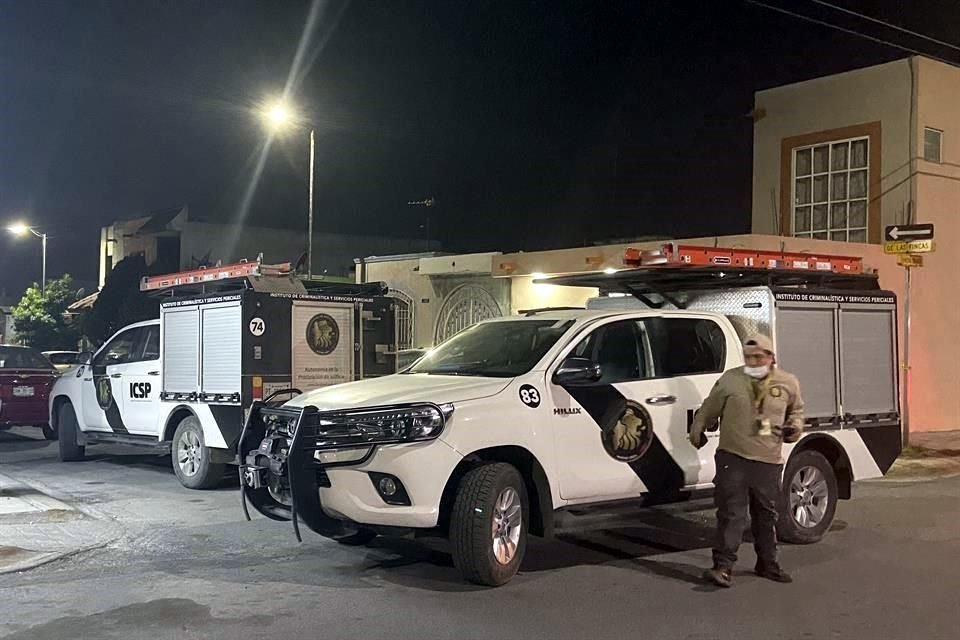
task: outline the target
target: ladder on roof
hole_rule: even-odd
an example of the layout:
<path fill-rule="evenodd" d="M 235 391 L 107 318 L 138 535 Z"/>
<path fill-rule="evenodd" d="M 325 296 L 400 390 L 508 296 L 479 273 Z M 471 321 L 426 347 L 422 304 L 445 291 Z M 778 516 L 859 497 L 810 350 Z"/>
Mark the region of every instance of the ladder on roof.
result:
<path fill-rule="evenodd" d="M 685 265 L 826 272 L 851 275 L 864 273 L 862 258 L 858 257 L 833 255 L 748 249 L 708 247 L 670 243 L 658 250 L 646 251 L 630 248 L 625 251 L 623 262 L 628 267 L 643 267 L 661 265 Z"/>
<path fill-rule="evenodd" d="M 140 291 L 156 291 L 179 286 L 205 284 L 240 278 L 258 277 L 286 277 L 292 274 L 292 268 L 290 262 L 270 265 L 261 263 L 262 254 L 254 263 L 244 259 L 236 263 L 206 267 L 167 274 L 143 277 L 140 284 Z"/>

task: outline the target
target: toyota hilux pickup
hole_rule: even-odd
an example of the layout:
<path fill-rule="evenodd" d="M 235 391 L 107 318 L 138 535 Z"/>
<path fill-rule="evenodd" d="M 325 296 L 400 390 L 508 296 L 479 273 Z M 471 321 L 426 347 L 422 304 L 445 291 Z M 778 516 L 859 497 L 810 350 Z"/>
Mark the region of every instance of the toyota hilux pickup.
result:
<path fill-rule="evenodd" d="M 897 363 L 895 295 L 879 289 L 876 277 L 839 275 L 815 281 L 838 288 L 796 287 L 796 273 L 776 270 L 745 270 L 731 285 L 730 270 L 662 267 L 579 281 L 571 276 L 562 283 L 637 294 L 596 298 L 584 309 L 541 310 L 479 323 L 432 350 L 406 370 L 395 375 L 314 390 L 278 407 L 253 405 L 239 444 L 244 504 L 275 520 L 292 521 L 298 537 L 302 524 L 324 536 L 357 544 L 380 534 L 430 531 L 448 536 L 455 565 L 470 582 L 494 586 L 510 581 L 520 567 L 529 535 L 550 536 L 561 510 L 633 499 L 658 504 L 680 501 L 712 490 L 718 431 L 708 429 L 706 446 L 696 449 L 687 439 L 694 414 L 724 370 L 742 366 L 742 337 L 759 330 L 774 337 L 780 365 L 800 378 L 807 406 L 805 432 L 797 443 L 784 445 L 783 514 L 777 527 L 782 540 L 802 543 L 815 542 L 830 528 L 839 500 L 850 498 L 852 482 L 882 475 L 901 451 Z M 671 293 L 645 284 L 669 282 Z"/>

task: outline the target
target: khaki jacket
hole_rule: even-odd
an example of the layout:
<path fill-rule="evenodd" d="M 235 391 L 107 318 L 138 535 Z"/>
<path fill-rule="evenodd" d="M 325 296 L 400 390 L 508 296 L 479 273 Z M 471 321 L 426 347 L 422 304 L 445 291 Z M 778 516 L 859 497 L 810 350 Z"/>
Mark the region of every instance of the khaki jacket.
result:
<path fill-rule="evenodd" d="M 773 464 L 782 464 L 783 425 L 791 425 L 797 429 L 788 440 L 792 442 L 800 437 L 804 423 L 803 402 L 797 377 L 774 366 L 761 386 L 762 401 L 758 411 L 754 380 L 746 374 L 742 366 L 728 371 L 721 376 L 695 416 L 691 430 L 692 440 L 697 441 L 707 428 L 714 425 L 719 420 L 720 438 L 718 448 L 750 460 Z M 760 435 L 760 419 L 768 419 L 773 431 L 770 435 Z"/>

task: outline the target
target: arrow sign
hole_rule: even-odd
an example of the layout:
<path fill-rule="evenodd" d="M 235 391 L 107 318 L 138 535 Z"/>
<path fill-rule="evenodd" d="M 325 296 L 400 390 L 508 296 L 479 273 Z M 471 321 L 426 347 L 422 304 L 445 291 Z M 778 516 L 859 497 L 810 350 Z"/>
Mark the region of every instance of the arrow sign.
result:
<path fill-rule="evenodd" d="M 886 241 L 895 241 L 902 240 L 906 241 L 919 240 L 932 240 L 934 237 L 934 225 L 930 223 L 923 224 L 899 225 L 887 226 L 885 230 Z"/>

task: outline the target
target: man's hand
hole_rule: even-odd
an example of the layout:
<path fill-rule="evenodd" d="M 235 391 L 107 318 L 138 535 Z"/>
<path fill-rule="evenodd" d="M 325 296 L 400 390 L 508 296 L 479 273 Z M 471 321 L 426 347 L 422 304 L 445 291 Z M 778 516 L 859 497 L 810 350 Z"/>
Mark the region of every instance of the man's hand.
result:
<path fill-rule="evenodd" d="M 707 440 L 706 435 L 702 433 L 698 433 L 691 431 L 688 436 L 690 442 L 696 449 L 700 449 L 707 444 Z"/>
<path fill-rule="evenodd" d="M 785 443 L 793 443 L 798 441 L 802 433 L 802 429 L 792 424 L 788 424 L 781 427 L 782 438 Z"/>

